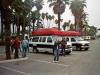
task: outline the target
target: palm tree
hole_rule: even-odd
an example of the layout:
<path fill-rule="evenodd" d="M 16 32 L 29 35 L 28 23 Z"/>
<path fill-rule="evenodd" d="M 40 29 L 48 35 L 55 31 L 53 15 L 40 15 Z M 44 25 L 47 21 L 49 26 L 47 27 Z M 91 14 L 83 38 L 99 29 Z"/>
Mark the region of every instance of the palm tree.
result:
<path fill-rule="evenodd" d="M 10 27 L 11 21 L 11 17 L 12 13 L 11 15 L 12 11 L 10 7 L 13 1 L 14 0 L 1 0 L 1 4 L 3 11 L 4 14 L 0 14 L 3 15 L 4 22 L 5 28 L 5 33 L 6 31 L 5 38 L 5 47 L 6 45 L 5 49 L 6 55 L 6 59 L 11 59 L 10 48 L 10 37 L 11 31 Z"/>
<path fill-rule="evenodd" d="M 97 32 L 97 28 L 94 26 L 90 26 L 88 31 L 88 35 L 93 36 L 95 36 Z"/>
<path fill-rule="evenodd" d="M 37 15 L 36 18 L 37 22 L 36 25 L 37 29 L 41 27 L 40 24 L 39 20 L 40 22 L 40 18 L 41 14 L 40 15 L 39 11 L 37 11 Z"/>
<path fill-rule="evenodd" d="M 81 33 L 82 35 L 86 35 L 87 31 L 86 33 L 87 28 L 89 28 L 87 16 L 89 14 L 83 13 L 82 15 L 80 28 L 81 29 Z"/>
<path fill-rule="evenodd" d="M 65 4 L 69 4 L 69 0 L 49 0 L 47 1 L 52 3 L 49 5 L 50 7 L 53 6 L 53 9 L 54 13 L 58 15 L 58 28 L 60 31 L 60 17 L 63 12 L 64 14 L 65 8 Z"/>
<path fill-rule="evenodd" d="M 37 1 L 33 1 L 33 5 L 36 6 L 37 10 L 32 12 L 32 16 L 33 28 L 33 32 L 34 30 L 34 24 L 36 21 L 37 20 L 40 18 L 40 13 L 38 12 L 42 9 L 43 5 L 42 7 L 43 3 L 43 0 L 35 0 Z"/>
<path fill-rule="evenodd" d="M 50 15 L 48 15 L 48 28 L 50 28 L 50 23 L 52 19 L 52 16 Z"/>
<path fill-rule="evenodd" d="M 1 4 L 1 1 L 0 4 L 0 12 L 1 16 L 0 14 L 1 18 L 1 40 L 3 44 L 4 38 L 3 40 L 4 36 L 4 23 L 3 16 L 4 12 L 3 14 L 3 8 Z"/>
<path fill-rule="evenodd" d="M 63 29 L 64 31 L 68 25 L 69 27 L 69 23 L 68 22 L 64 22 L 63 27 L 62 25 Z"/>
<path fill-rule="evenodd" d="M 35 29 L 35 22 L 39 20 L 40 16 L 40 15 L 39 11 L 35 10 L 37 11 L 32 12 L 32 16 L 31 14 L 32 18 L 33 28 L 33 32 Z M 37 27 L 38 29 L 38 24 Z"/>
<path fill-rule="evenodd" d="M 22 10 L 22 6 L 23 4 L 22 0 L 14 0 L 12 4 L 12 6 L 11 6 L 14 11 L 13 13 L 15 14 L 13 14 L 15 17 L 16 22 L 15 23 L 17 27 L 17 35 L 20 35 L 20 27 L 19 23 Z"/>
<path fill-rule="evenodd" d="M 75 31 L 75 25 L 74 24 L 70 24 L 70 31 Z"/>
<path fill-rule="evenodd" d="M 24 2 L 21 0 L 14 0 L 11 6 L 12 11 L 13 9 L 13 15 L 15 16 L 14 20 L 15 18 L 15 23 L 17 27 L 17 34 L 19 37 L 20 33 L 20 26 L 22 26 L 22 39 L 24 39 L 25 30 L 27 17 L 28 14 L 31 10 L 33 5 L 32 2 L 34 0 L 25 0 Z M 18 56 L 18 51 L 14 54 L 16 55 L 17 54 Z M 17 58 L 19 57 L 17 56 L 16 56 Z"/>
<path fill-rule="evenodd" d="M 42 17 L 43 25 L 44 25 L 45 13 L 42 13 L 41 16 Z"/>
<path fill-rule="evenodd" d="M 91 27 L 87 24 L 84 25 L 84 26 L 82 35 L 85 36 L 87 36 L 89 32 L 88 29 Z"/>
<path fill-rule="evenodd" d="M 84 7 L 86 7 L 86 1 L 84 0 L 73 0 L 71 3 L 70 7 L 71 11 L 75 18 L 75 30 L 78 30 L 79 32 L 79 24 L 81 24 L 82 20 L 81 22 L 82 15 L 84 12 Z"/>
<path fill-rule="evenodd" d="M 33 1 L 34 0 L 25 0 L 24 2 L 21 0 L 14 0 L 13 5 L 12 3 L 12 8 L 15 12 L 14 16 L 15 15 L 17 29 L 17 35 L 20 35 L 20 26 L 22 26 L 22 38 L 24 38 L 25 30 L 26 25 L 25 27 L 26 24 L 25 24 L 28 16 L 30 13 L 33 6 L 34 6 Z"/>

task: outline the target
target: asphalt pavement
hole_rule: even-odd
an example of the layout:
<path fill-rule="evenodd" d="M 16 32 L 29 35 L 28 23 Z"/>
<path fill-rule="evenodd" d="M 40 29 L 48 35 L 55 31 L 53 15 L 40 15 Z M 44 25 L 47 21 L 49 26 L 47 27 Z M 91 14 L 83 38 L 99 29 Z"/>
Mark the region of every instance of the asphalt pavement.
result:
<path fill-rule="evenodd" d="M 90 49 L 87 51 L 74 51 L 70 54 L 72 55 L 60 56 L 60 61 L 58 63 L 54 63 L 53 60 L 53 56 L 52 54 L 44 53 L 28 53 L 28 59 L 26 60 L 17 61 L 2 63 L 0 63 L 0 75 L 100 75 L 100 59 L 99 61 L 100 57 L 100 39 L 96 40 L 89 41 L 91 42 L 90 45 Z"/>

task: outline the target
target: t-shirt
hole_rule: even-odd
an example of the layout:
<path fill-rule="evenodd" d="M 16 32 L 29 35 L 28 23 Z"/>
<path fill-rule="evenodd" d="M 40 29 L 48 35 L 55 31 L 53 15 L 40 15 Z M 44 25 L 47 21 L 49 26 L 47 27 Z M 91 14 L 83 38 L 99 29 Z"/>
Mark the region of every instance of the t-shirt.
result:
<path fill-rule="evenodd" d="M 23 40 L 22 43 L 22 47 L 28 47 L 28 41 L 27 40 Z"/>

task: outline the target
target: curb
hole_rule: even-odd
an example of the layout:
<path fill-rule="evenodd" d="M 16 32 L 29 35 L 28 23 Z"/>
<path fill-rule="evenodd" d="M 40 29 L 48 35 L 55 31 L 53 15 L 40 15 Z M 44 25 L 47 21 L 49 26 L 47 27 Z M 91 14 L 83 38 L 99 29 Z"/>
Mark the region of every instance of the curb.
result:
<path fill-rule="evenodd" d="M 29 58 L 27 57 L 23 58 L 20 58 L 16 59 L 6 60 L 0 61 L 0 63 L 6 63 L 19 61 L 27 60 Z"/>

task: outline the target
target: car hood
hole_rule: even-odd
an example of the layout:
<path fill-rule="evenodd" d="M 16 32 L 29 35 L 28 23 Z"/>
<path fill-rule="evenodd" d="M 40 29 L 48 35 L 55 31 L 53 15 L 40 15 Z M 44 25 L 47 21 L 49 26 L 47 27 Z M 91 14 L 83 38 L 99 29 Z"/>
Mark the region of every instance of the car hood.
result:
<path fill-rule="evenodd" d="M 72 45 L 70 42 L 67 42 L 67 45 L 73 46 Z"/>
<path fill-rule="evenodd" d="M 77 43 L 87 44 L 91 43 L 88 41 L 78 41 Z"/>

